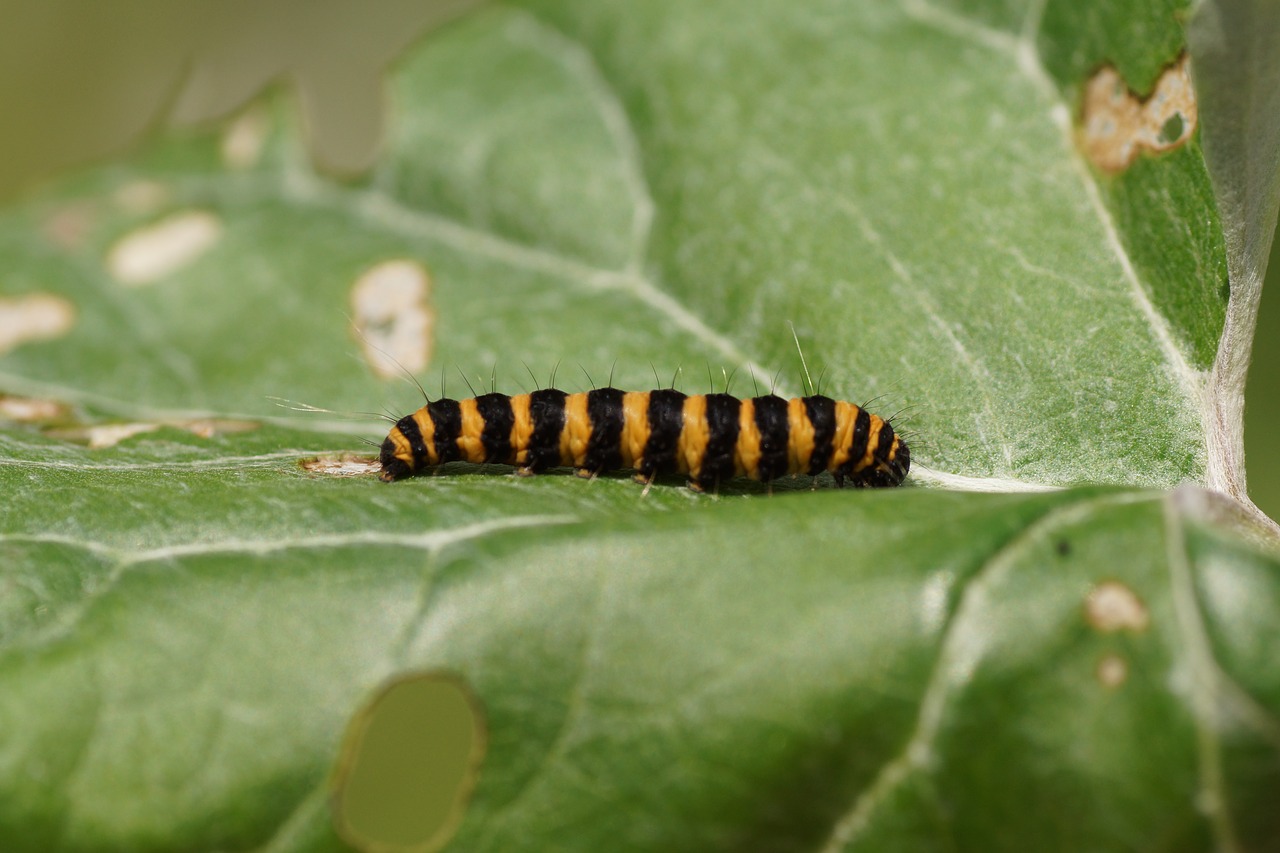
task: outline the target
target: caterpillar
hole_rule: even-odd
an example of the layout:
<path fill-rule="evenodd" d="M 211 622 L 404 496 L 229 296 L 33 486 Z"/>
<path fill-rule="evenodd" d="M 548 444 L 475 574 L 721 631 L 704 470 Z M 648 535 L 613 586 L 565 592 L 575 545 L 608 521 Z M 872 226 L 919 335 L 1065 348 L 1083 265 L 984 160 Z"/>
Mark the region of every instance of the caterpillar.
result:
<path fill-rule="evenodd" d="M 771 394 L 742 400 L 726 393 L 687 395 L 671 388 L 631 393 L 607 386 L 583 393 L 568 393 L 551 388 L 514 396 L 491 392 L 466 400 L 437 399 L 397 421 L 380 447 L 381 481 L 390 482 L 423 473 L 446 462 L 501 463 L 515 466 L 517 475 L 532 475 L 554 467 L 572 467 L 584 478 L 619 469 L 635 469 L 639 480 L 649 485 L 658 474 L 686 473 L 690 487 L 701 492 L 739 475 L 768 483 L 784 475 L 832 473 L 838 486 L 885 487 L 900 485 L 910 469 L 910 451 L 888 421 L 856 405 L 819 395 L 787 399 Z"/>

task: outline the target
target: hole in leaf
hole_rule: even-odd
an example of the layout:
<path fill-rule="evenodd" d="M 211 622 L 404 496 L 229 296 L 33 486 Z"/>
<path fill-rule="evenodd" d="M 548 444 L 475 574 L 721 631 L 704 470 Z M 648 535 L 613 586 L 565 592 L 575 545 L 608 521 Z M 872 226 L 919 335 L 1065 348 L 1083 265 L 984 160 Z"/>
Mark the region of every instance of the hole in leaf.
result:
<path fill-rule="evenodd" d="M 1159 137 L 1160 142 L 1166 145 L 1170 145 L 1177 141 L 1181 136 L 1185 125 L 1183 117 L 1180 113 L 1175 113 L 1167 119 L 1161 129 Z"/>
<path fill-rule="evenodd" d="M 405 676 L 389 683 L 353 717 L 346 732 L 334 780 L 333 815 L 336 828 L 344 839 L 361 851 L 438 851 L 454 834 L 479 773 L 486 746 L 486 731 L 481 706 L 467 684 L 454 674 L 438 671 Z"/>

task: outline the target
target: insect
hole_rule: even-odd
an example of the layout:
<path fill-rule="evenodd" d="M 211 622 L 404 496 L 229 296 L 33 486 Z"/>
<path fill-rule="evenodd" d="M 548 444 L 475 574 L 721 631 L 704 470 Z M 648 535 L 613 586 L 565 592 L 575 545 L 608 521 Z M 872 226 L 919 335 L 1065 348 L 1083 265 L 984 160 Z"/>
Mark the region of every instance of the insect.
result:
<path fill-rule="evenodd" d="M 685 473 L 693 490 L 707 490 L 740 475 L 768 483 L 784 475 L 832 473 L 838 486 L 883 487 L 900 485 L 910 469 L 910 451 L 888 421 L 854 404 L 816 395 L 787 399 L 772 394 L 741 399 L 723 392 L 691 396 L 670 388 L 637 393 L 608 387 L 572 394 L 552 388 L 511 396 L 494 392 L 463 400 L 437 399 L 397 421 L 380 448 L 381 480 L 389 482 L 420 474 L 450 461 L 514 464 L 517 475 L 533 475 L 554 467 L 572 467 L 584 478 L 619 469 L 634 469 L 647 488 L 658 474 Z"/>

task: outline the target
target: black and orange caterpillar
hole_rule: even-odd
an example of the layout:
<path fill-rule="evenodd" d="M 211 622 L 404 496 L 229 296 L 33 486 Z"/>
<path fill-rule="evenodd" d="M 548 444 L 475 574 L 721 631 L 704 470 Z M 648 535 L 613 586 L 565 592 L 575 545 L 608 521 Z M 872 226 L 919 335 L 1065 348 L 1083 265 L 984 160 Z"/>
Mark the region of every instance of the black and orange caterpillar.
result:
<path fill-rule="evenodd" d="M 784 475 L 831 473 L 839 486 L 884 487 L 900 485 L 911 466 L 909 449 L 887 421 L 858 406 L 819 395 L 787 399 L 772 394 L 742 400 L 728 394 L 687 395 L 672 389 L 633 393 L 606 386 L 581 394 L 549 389 L 513 396 L 493 392 L 465 400 L 438 399 L 397 421 L 380 448 L 381 480 L 389 482 L 418 474 L 450 461 L 513 464 L 518 475 L 531 475 L 557 466 L 574 467 L 582 477 L 618 469 L 635 469 L 638 479 L 650 484 L 657 474 L 687 473 L 690 487 L 702 491 L 739 475 L 770 482 Z"/>

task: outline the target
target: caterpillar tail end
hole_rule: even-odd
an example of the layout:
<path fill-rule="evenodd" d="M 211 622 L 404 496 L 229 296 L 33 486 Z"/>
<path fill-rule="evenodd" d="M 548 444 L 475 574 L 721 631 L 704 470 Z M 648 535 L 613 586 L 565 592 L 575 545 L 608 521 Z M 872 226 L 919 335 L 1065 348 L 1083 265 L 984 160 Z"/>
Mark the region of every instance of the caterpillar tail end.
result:
<path fill-rule="evenodd" d="M 906 444 L 898 439 L 890 445 L 892 449 L 882 455 L 878 454 L 869 465 L 856 472 L 849 470 L 834 473 L 844 474 L 854 488 L 882 488 L 899 486 L 905 480 L 910 468 L 910 452 Z"/>
<path fill-rule="evenodd" d="M 895 455 L 889 466 L 889 473 L 891 485 L 896 486 L 901 484 L 905 479 L 910 469 L 910 452 L 908 447 L 904 442 L 899 442 Z"/>
<path fill-rule="evenodd" d="M 900 441 L 895 441 L 890 457 L 881 461 L 869 472 L 864 484 L 873 487 L 897 487 L 905 480 L 910 468 L 910 452 L 906 444 Z"/>
<path fill-rule="evenodd" d="M 381 446 L 380 456 L 381 471 L 378 478 L 383 482 L 392 482 L 412 475 L 413 471 L 411 467 L 396 456 L 396 445 L 389 436 Z"/>

